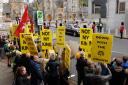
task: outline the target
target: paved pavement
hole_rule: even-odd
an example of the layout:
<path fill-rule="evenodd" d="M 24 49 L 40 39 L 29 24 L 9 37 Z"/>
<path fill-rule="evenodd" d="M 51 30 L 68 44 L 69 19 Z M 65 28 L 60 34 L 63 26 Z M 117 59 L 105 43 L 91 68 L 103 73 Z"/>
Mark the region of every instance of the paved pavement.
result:
<path fill-rule="evenodd" d="M 7 63 L 6 59 L 2 59 L 1 61 L 0 59 L 0 85 L 12 85 L 13 78 L 12 69 L 7 67 Z"/>

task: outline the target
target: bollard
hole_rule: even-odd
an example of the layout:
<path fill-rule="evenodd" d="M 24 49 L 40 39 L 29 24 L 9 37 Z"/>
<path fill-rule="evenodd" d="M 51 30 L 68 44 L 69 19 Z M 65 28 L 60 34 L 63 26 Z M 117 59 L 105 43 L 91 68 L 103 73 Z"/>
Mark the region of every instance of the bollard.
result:
<path fill-rule="evenodd" d="M 124 29 L 123 37 L 126 38 L 127 37 L 126 34 L 126 29 Z"/>
<path fill-rule="evenodd" d="M 95 29 L 95 33 L 99 33 L 98 32 L 97 26 Z"/>
<path fill-rule="evenodd" d="M 118 33 L 118 29 L 115 29 L 115 36 L 119 36 Z"/>
<path fill-rule="evenodd" d="M 108 30 L 108 34 L 111 34 L 110 27 Z"/>
<path fill-rule="evenodd" d="M 104 29 L 103 27 L 101 33 L 104 34 Z"/>

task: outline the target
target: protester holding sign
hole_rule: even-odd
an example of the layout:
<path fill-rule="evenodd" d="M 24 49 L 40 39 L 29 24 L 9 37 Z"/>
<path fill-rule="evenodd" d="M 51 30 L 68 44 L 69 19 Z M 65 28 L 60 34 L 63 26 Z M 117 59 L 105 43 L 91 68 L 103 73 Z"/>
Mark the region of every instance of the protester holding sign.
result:
<path fill-rule="evenodd" d="M 82 52 L 80 53 L 80 57 L 81 58 L 77 59 L 76 68 L 78 76 L 78 80 L 77 85 L 81 85 L 82 82 L 84 82 L 85 74 L 84 76 L 85 72 L 84 69 L 87 65 L 87 60 L 84 59 L 85 55 L 84 57 L 84 52 Z"/>
<path fill-rule="evenodd" d="M 69 85 L 68 79 L 69 75 L 69 69 L 70 61 L 66 61 L 68 60 L 65 58 L 70 58 L 70 55 L 69 57 L 65 51 L 67 50 L 64 48 L 62 54 L 60 64 L 60 85 Z"/>

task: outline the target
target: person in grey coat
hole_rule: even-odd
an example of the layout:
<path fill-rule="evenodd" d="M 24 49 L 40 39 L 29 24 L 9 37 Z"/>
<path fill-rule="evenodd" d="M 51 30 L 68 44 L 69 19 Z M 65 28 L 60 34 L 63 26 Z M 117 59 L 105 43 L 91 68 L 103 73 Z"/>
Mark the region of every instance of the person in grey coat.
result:
<path fill-rule="evenodd" d="M 86 85 L 106 85 L 106 83 L 110 80 L 112 76 L 111 72 L 107 66 L 106 64 L 106 68 L 107 68 L 109 72 L 108 71 L 108 75 L 102 75 L 101 73 L 102 69 L 100 65 L 95 65 L 95 73 L 90 73 L 85 75 L 85 76 L 87 80 L 86 81 Z"/>

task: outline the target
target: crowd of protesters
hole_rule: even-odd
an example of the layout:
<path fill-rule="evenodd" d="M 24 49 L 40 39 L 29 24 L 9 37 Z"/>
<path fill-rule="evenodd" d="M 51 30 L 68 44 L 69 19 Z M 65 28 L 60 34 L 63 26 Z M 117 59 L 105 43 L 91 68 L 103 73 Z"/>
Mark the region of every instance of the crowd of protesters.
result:
<path fill-rule="evenodd" d="M 7 38 L 3 37 L 4 38 L 0 38 L 0 48 L 3 48 L 5 52 L 8 62 L 8 67 L 12 67 L 14 75 L 14 80 L 13 85 L 56 85 L 67 85 L 71 84 L 69 82 L 70 70 L 65 65 L 63 60 L 66 54 L 62 50 L 61 56 L 58 57 L 58 55 L 56 55 L 61 53 L 49 53 L 47 49 L 47 51 L 45 55 L 49 59 L 44 59 L 40 56 L 36 55 L 32 55 L 29 53 L 23 54 L 19 51 L 19 47 L 21 47 L 15 44 L 15 41 L 11 41 Z M 110 64 L 106 64 L 98 62 L 97 64 L 89 59 L 86 59 L 86 57 L 84 54 L 84 53 L 80 47 L 75 57 L 76 59 L 76 65 L 77 77 L 78 77 L 77 81 L 77 85 L 128 85 L 128 57 L 125 56 L 116 58 L 113 59 Z"/>
<path fill-rule="evenodd" d="M 123 59 L 122 57 L 114 58 L 110 64 L 96 63 L 95 63 L 90 60 L 84 58 L 84 52 L 81 51 L 83 50 L 79 48 L 79 50 L 76 56 L 77 61 L 76 66 L 78 77 L 78 84 L 76 85 L 81 85 L 82 82 L 83 84 L 84 85 L 128 85 L 128 57 L 124 56 L 123 55 Z"/>
<path fill-rule="evenodd" d="M 1 41 L 4 41 L 2 48 L 4 49 L 7 59 L 8 64 L 7 65 L 8 67 L 12 67 L 14 75 L 14 80 L 13 85 L 42 85 L 40 84 L 49 85 L 69 85 L 68 79 L 69 75 L 69 70 L 65 65 L 63 61 L 63 60 L 65 56 L 63 56 L 65 52 L 62 53 L 61 58 L 57 59 L 57 55 L 54 53 L 45 52 L 48 54 L 44 54 L 50 59 L 46 59 L 46 60 L 37 55 L 32 55 L 29 53 L 23 54 L 19 51 L 17 46 L 13 44 L 15 43 L 5 38 L 5 39 Z"/>

